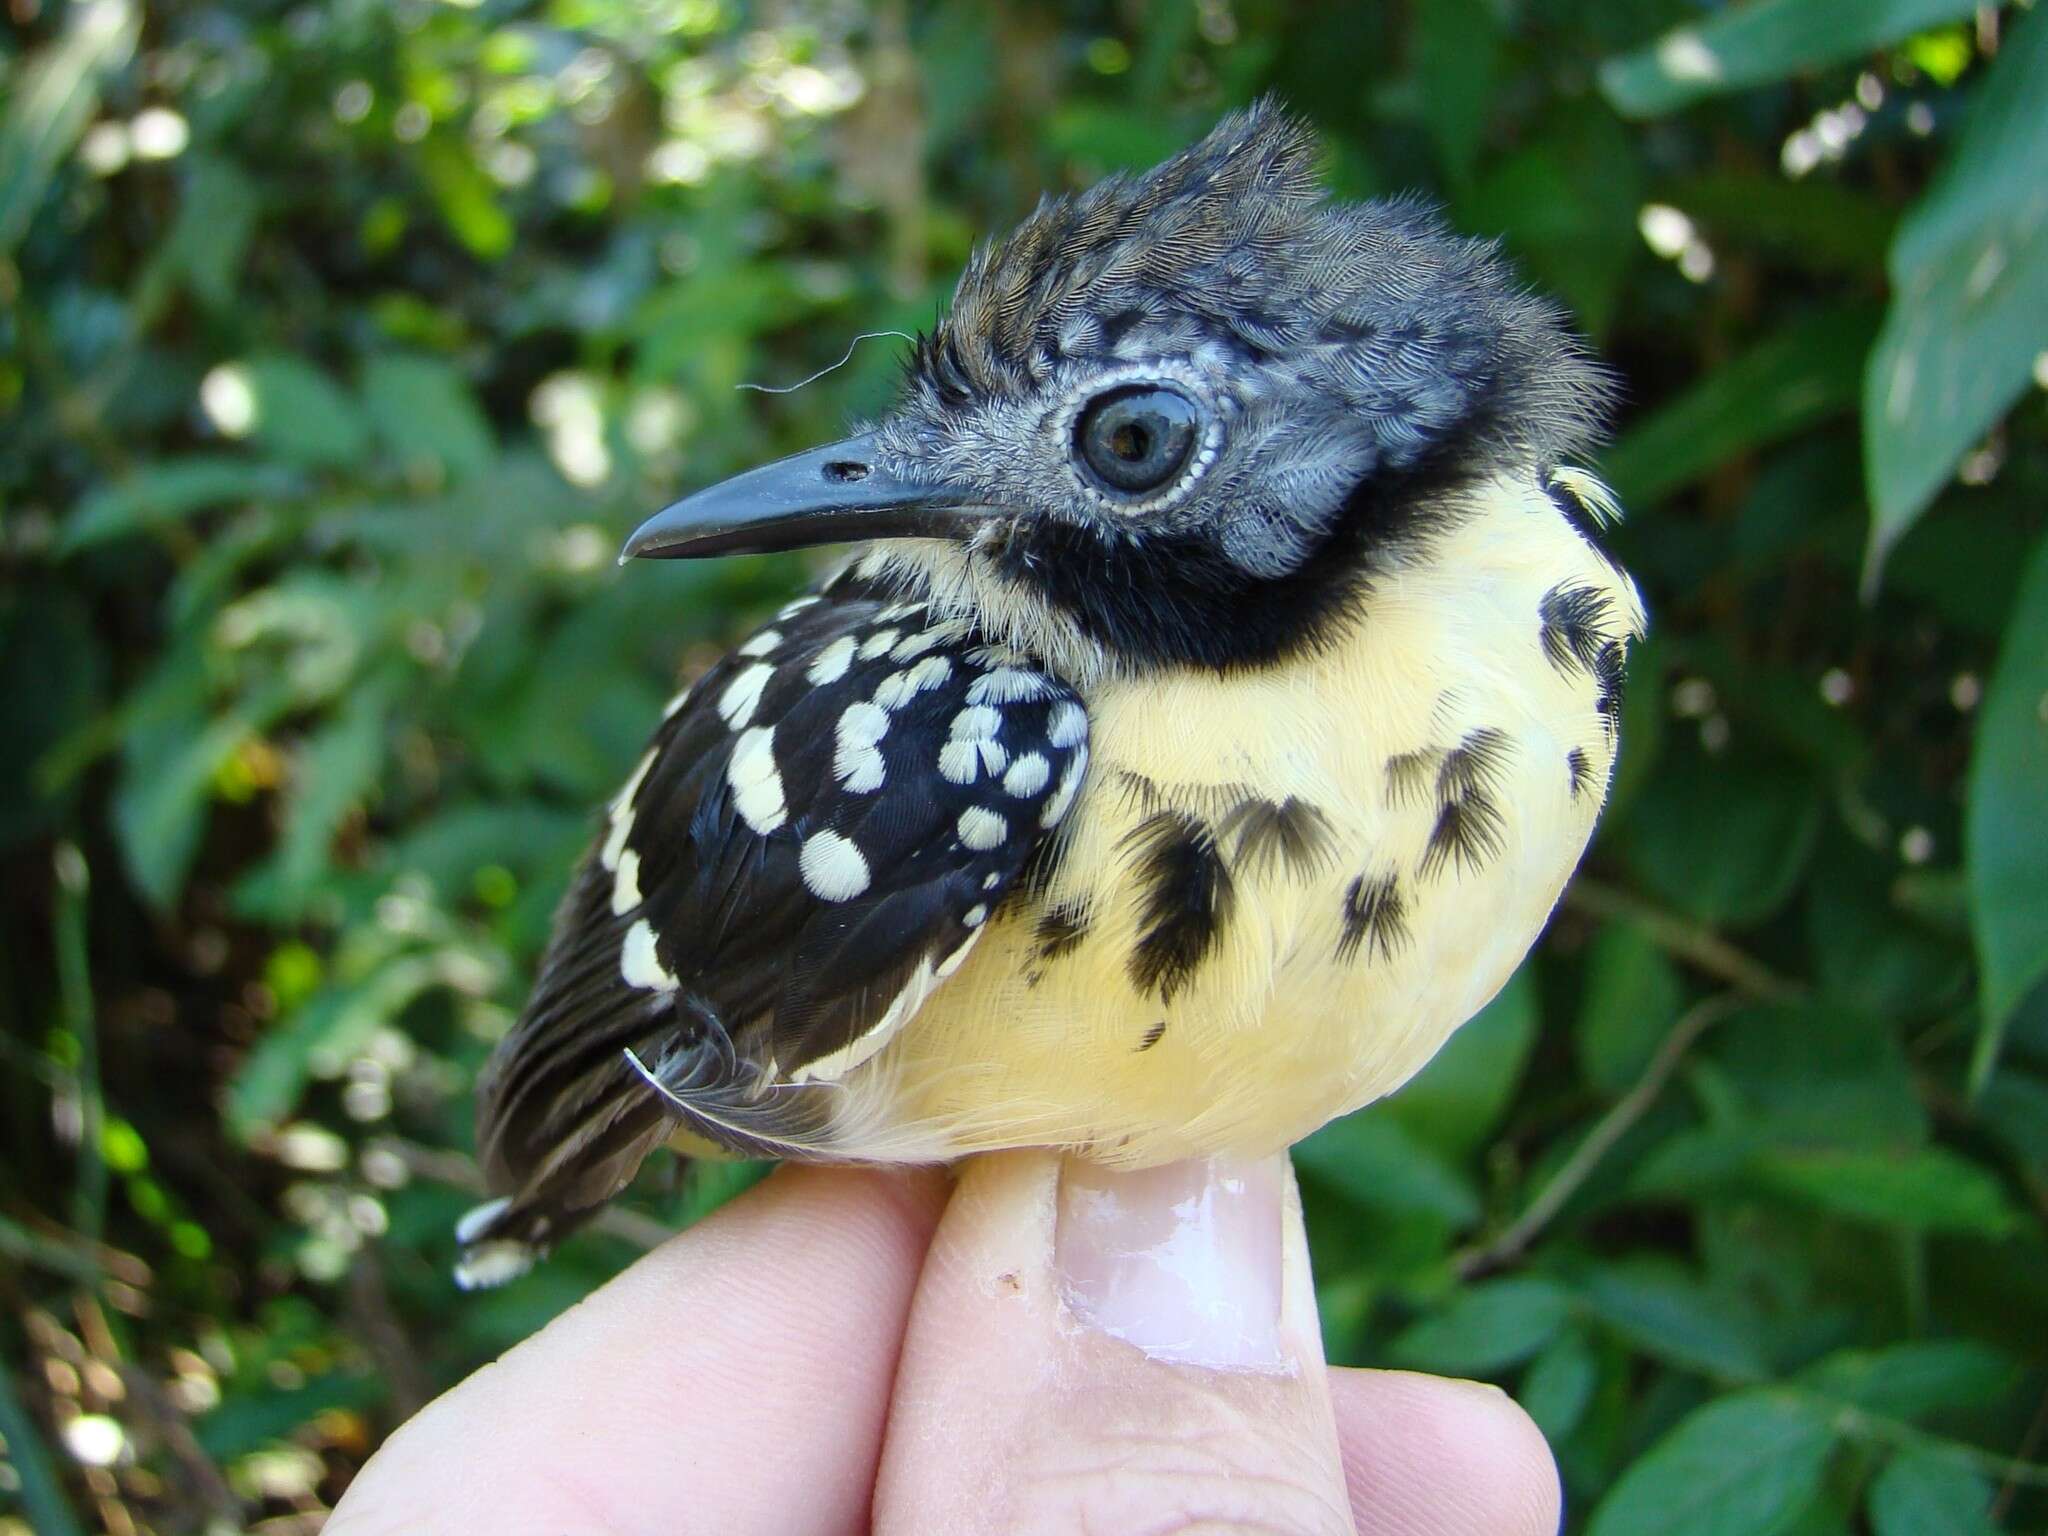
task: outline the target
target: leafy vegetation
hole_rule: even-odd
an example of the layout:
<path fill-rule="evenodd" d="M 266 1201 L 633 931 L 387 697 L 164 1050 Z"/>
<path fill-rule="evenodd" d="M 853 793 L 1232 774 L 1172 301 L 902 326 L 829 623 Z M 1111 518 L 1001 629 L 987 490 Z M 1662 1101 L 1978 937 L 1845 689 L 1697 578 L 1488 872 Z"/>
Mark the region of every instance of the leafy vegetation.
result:
<path fill-rule="evenodd" d="M 2048 317 L 2048 16 L 1962 0 L 1436 1 L 1112 0 L 1047 9 L 827 0 L 478 0 L 311 6 L 18 2 L 0 53 L 0 689 L 0 903 L 0 1532 L 312 1530 L 366 1452 L 403 1416 L 757 1171 L 650 1169 L 626 1206 L 526 1281 L 480 1298 L 452 1290 L 450 1221 L 472 1199 L 468 1084 L 517 1006 L 570 860 L 671 688 L 804 577 L 790 558 L 613 570 L 619 533 L 675 489 L 819 439 L 887 401 L 900 345 L 878 338 L 796 393 L 752 394 L 835 363 L 856 333 L 927 324 L 976 235 L 1005 227 L 1042 190 L 1147 163 L 1269 88 L 1320 123 L 1344 194 L 1424 188 L 1569 305 L 1627 385 L 1607 472 L 1632 513 L 1613 543 L 1647 590 L 1655 631 L 1635 663 L 1613 803 L 1587 865 L 1530 964 L 1411 1087 L 1300 1149 L 1332 1358 L 1487 1376 L 1522 1399 L 1557 1447 L 1576 1529 L 1603 1536 L 2042 1530 L 2048 1514 Z"/>

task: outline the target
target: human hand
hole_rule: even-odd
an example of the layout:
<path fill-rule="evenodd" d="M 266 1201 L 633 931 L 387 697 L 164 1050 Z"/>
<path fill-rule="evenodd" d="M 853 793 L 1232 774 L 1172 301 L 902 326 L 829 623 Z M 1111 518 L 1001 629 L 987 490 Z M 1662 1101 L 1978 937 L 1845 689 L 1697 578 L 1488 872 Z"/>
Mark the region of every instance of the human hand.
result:
<path fill-rule="evenodd" d="M 1549 1449 L 1525 1413 L 1493 1387 L 1402 1373 L 1325 1367 L 1298 1198 L 1284 1158 L 1115 1174 L 1036 1151 L 974 1159 L 953 1187 L 940 1172 L 791 1167 L 664 1245 L 523 1344 L 429 1405 L 365 1465 L 326 1528 L 327 1536 L 488 1531 L 496 1536 L 907 1533 L 1195 1531 L 1382 1536 L 1552 1536 L 1561 1501 Z"/>

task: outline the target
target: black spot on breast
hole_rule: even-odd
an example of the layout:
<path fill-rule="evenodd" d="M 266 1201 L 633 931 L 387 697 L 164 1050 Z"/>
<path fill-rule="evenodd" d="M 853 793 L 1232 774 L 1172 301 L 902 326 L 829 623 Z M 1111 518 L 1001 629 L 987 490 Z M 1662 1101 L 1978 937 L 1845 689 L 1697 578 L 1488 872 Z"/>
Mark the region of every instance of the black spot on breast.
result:
<path fill-rule="evenodd" d="M 1240 875 L 1263 873 L 1277 861 L 1297 877 L 1308 878 L 1327 866 L 1334 847 L 1329 821 L 1317 807 L 1291 795 L 1279 803 L 1259 796 L 1242 801 L 1225 814 L 1218 827 L 1218 840 L 1230 844 L 1233 869 Z"/>
<path fill-rule="evenodd" d="M 1147 1051 L 1156 1045 L 1163 1036 L 1167 1028 L 1167 1022 L 1163 1019 L 1147 1028 L 1135 1050 L 1139 1052 Z"/>
<path fill-rule="evenodd" d="M 1539 605 L 1541 644 L 1550 663 L 1561 672 L 1593 673 L 1602 647 L 1608 643 L 1610 604 L 1608 597 L 1594 587 L 1559 584 L 1546 593 Z"/>
<path fill-rule="evenodd" d="M 1583 748 L 1573 746 L 1566 755 L 1570 794 L 1576 800 L 1593 783 L 1593 773 L 1589 756 Z"/>
<path fill-rule="evenodd" d="M 1425 747 L 1414 751 L 1397 754 L 1389 758 L 1386 765 L 1387 796 L 1390 802 L 1397 805 L 1411 806 L 1421 803 L 1427 794 L 1432 775 L 1442 754 L 1439 748 Z"/>
<path fill-rule="evenodd" d="M 1086 936 L 1090 925 L 1090 915 L 1083 905 L 1049 905 L 1040 917 L 1034 931 L 1037 959 L 1042 962 L 1049 962 L 1063 957 L 1077 948 Z"/>
<path fill-rule="evenodd" d="M 1342 930 L 1336 949 L 1337 960 L 1349 964 L 1366 945 L 1382 960 L 1390 959 L 1396 950 L 1409 942 L 1406 905 L 1394 873 L 1376 876 L 1362 875 L 1350 882 L 1343 897 Z"/>
<path fill-rule="evenodd" d="M 1124 841 L 1134 855 L 1133 870 L 1139 893 L 1139 937 L 1126 964 L 1135 986 L 1169 1002 L 1217 943 L 1234 903 L 1235 889 L 1209 826 L 1179 811 L 1161 811 L 1138 825 Z"/>
<path fill-rule="evenodd" d="M 1505 820 L 1498 797 L 1500 775 L 1512 746 L 1503 732 L 1492 727 L 1469 731 L 1458 746 L 1445 754 L 1436 779 L 1437 816 L 1417 868 L 1426 879 L 1440 875 L 1448 863 L 1456 863 L 1461 870 L 1471 870 L 1489 858 L 1497 857 L 1504 847 Z"/>
<path fill-rule="evenodd" d="M 1120 805 L 1125 809 L 1140 809 L 1150 812 L 1158 809 L 1164 800 L 1160 787 L 1155 781 L 1143 774 L 1127 769 L 1118 769 L 1114 779 L 1120 791 Z"/>
<path fill-rule="evenodd" d="M 1592 668 L 1597 687 L 1596 706 L 1606 723 L 1610 741 L 1617 735 L 1626 678 L 1626 653 L 1620 641 L 1609 641 L 1599 651 Z"/>

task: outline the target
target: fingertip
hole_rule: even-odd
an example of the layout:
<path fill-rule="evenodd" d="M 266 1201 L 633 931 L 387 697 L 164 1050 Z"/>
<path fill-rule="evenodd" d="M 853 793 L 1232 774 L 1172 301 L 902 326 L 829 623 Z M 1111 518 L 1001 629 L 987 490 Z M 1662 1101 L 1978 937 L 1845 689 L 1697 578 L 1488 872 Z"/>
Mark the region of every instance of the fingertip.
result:
<path fill-rule="evenodd" d="M 814 1167 L 787 1169 L 652 1251 L 517 1348 L 438 1399 L 386 1443 L 358 1476 L 328 1527 L 357 1536 L 412 1529 L 486 1528 L 511 1536 L 571 1529 L 618 1534 L 674 1529 L 682 1513 L 720 1532 L 863 1532 L 905 1314 L 947 1187 L 943 1172 Z M 761 1455 L 772 1445 L 781 1475 L 763 1477 Z"/>
<path fill-rule="evenodd" d="M 1555 1460 L 1545 1438 L 1527 1413 L 1509 1395 L 1487 1384 L 1393 1371 L 1335 1369 L 1329 1375 L 1353 1516 L 1360 1536 L 1556 1536 L 1562 1521 L 1562 1492 Z"/>

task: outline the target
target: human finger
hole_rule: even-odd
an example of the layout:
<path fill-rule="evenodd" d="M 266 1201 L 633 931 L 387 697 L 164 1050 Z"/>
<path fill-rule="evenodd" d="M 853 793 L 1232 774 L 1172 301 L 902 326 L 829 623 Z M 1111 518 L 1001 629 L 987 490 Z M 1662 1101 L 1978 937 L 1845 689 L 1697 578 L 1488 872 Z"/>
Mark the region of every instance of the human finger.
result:
<path fill-rule="evenodd" d="M 498 1536 L 635 1536 L 644 1533 L 864 1533 L 897 1353 L 912 1292 L 946 1193 L 940 1173 L 792 1167 L 652 1252 L 533 1337 L 435 1401 L 395 1434 L 362 1469 L 326 1527 L 327 1536 L 381 1536 L 396 1532 L 487 1530 Z"/>

